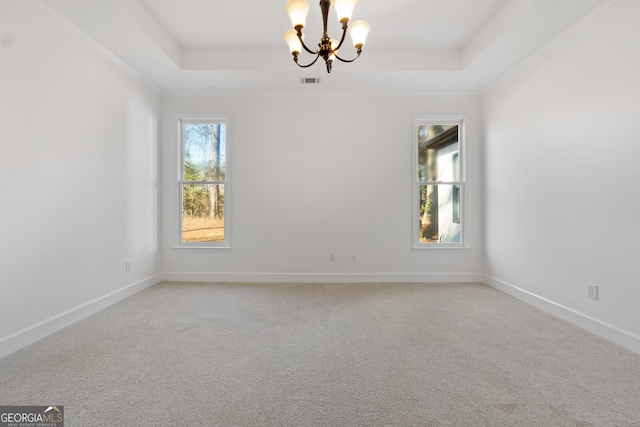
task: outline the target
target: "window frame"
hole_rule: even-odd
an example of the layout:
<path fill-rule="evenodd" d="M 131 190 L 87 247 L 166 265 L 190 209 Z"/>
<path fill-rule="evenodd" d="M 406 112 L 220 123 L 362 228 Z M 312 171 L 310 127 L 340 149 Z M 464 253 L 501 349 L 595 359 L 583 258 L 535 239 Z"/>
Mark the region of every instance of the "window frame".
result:
<path fill-rule="evenodd" d="M 434 250 L 465 249 L 469 248 L 466 236 L 468 226 L 466 213 L 467 209 L 466 160 L 466 134 L 465 129 L 466 115 L 414 115 L 413 121 L 412 144 L 412 175 L 413 187 L 412 206 L 413 210 L 412 217 L 412 234 L 413 250 Z M 418 129 L 419 125 L 458 125 L 458 151 L 459 173 L 458 180 L 449 182 L 429 181 L 420 181 L 419 176 L 419 140 Z M 459 186 L 459 208 L 460 242 L 420 242 L 421 223 L 420 208 L 420 187 L 427 185 L 451 185 L 453 190 L 454 186 Z"/>
<path fill-rule="evenodd" d="M 231 236 L 230 229 L 231 217 L 230 213 L 231 209 L 230 172 L 230 116 L 226 114 L 182 114 L 177 115 L 178 129 L 177 160 L 178 158 L 177 177 L 177 212 L 178 212 L 176 244 L 175 249 L 188 249 L 227 250 L 231 249 Z M 224 185 L 224 240 L 221 242 L 187 242 L 183 241 L 183 184 L 201 185 L 199 184 Z M 184 124 L 195 124 L 209 123 L 225 125 L 225 137 L 224 164 L 225 172 L 224 179 L 214 180 L 193 181 L 184 179 L 185 154 L 184 151 Z"/>

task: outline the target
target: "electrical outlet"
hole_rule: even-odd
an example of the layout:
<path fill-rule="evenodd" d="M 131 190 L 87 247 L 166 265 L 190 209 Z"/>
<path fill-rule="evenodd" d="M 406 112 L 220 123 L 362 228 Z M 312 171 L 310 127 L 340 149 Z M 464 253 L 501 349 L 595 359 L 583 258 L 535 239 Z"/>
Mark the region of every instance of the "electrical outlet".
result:
<path fill-rule="evenodd" d="M 131 270 L 131 261 L 125 261 L 125 272 L 129 273 Z"/>
<path fill-rule="evenodd" d="M 335 253 L 330 253 L 329 257 L 329 261 L 332 262 L 336 262 L 336 258 Z"/>
<path fill-rule="evenodd" d="M 591 299 L 598 300 L 599 298 L 598 286 L 593 284 L 588 284 L 588 297 Z"/>
<path fill-rule="evenodd" d="M 351 257 L 351 261 L 352 263 L 356 263 L 356 254 L 352 254 Z"/>

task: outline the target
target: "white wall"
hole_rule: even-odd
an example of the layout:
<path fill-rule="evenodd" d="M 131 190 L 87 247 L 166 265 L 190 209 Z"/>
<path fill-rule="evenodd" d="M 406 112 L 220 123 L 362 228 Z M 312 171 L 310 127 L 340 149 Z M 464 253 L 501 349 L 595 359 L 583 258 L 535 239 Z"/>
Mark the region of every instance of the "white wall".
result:
<path fill-rule="evenodd" d="M 30 2 L 2 0 L 0 5 L 0 184 L 2 199 L 0 218 L 0 356 L 53 331 L 153 281 L 148 279 L 158 272 L 157 213 L 157 130 L 159 95 L 156 90 L 136 80 L 54 19 L 49 13 Z M 132 260 L 132 273 L 125 274 L 124 260 Z"/>
<path fill-rule="evenodd" d="M 490 280 L 506 289 L 516 287 L 547 300 L 592 323 L 592 330 L 604 325 L 610 329 L 604 335 L 619 333 L 636 341 L 635 347 L 640 351 L 640 272 L 638 268 L 640 252 L 640 193 L 637 188 L 640 181 L 640 140 L 638 126 L 640 114 L 640 27 L 637 22 L 640 11 L 640 2 L 633 0 L 619 0 L 585 22 L 486 93 L 483 102 L 486 138 L 486 186 L 485 190 L 486 270 Z M 587 299 L 587 282 L 600 285 L 600 301 Z"/>
<path fill-rule="evenodd" d="M 480 183 L 481 134 L 479 97 L 461 94 L 418 96 L 319 94 L 315 91 L 302 91 L 298 94 L 273 94 L 194 96 L 164 96 L 161 159 L 162 189 L 162 252 L 165 277 L 186 280 L 380 280 L 478 280 L 482 261 Z M 414 114 L 466 114 L 469 179 L 469 251 L 412 252 L 412 130 Z M 232 250 L 225 252 L 202 252 L 174 249 L 177 242 L 177 117 L 178 113 L 225 113 L 231 116 L 229 134 Z M 329 252 L 336 252 L 336 262 L 329 263 Z M 350 254 L 357 254 L 357 263 L 351 263 Z"/>

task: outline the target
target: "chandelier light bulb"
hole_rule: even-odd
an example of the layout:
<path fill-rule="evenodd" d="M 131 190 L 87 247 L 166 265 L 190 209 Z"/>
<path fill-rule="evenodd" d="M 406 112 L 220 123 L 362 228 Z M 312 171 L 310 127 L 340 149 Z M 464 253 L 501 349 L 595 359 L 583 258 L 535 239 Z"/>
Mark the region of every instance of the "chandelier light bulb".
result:
<path fill-rule="evenodd" d="M 290 29 L 284 33 L 284 38 L 289 47 L 291 53 L 297 52 L 301 52 L 302 46 L 300 41 L 297 35 L 297 31 L 294 29 Z M 304 34 L 303 37 L 304 39 Z"/>
<path fill-rule="evenodd" d="M 354 22 L 350 25 L 349 30 L 353 43 L 356 48 L 361 47 L 365 45 L 366 38 L 370 30 L 370 26 L 367 22 L 362 20 L 359 20 Z"/>
<path fill-rule="evenodd" d="M 351 19 L 353 10 L 358 0 L 332 0 L 332 3 L 336 12 L 338 20 L 341 22 L 346 19 L 348 21 Z"/>
<path fill-rule="evenodd" d="M 292 27 L 300 26 L 304 27 L 309 10 L 309 3 L 305 0 L 289 0 L 285 7 L 286 11 L 290 18 L 292 23 Z"/>

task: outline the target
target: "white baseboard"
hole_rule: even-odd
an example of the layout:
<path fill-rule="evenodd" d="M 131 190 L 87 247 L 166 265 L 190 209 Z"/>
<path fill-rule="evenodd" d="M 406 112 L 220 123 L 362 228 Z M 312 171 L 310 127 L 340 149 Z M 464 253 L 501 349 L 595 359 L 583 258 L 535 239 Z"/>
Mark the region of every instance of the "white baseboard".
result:
<path fill-rule="evenodd" d="M 157 283 L 161 280 L 160 275 L 156 274 L 145 279 L 139 281 L 106 295 L 71 309 L 45 320 L 16 332 L 8 336 L 0 338 L 0 357 L 7 355 L 39 340 L 64 328 L 80 320 L 98 312 L 143 290 Z"/>
<path fill-rule="evenodd" d="M 575 310 L 552 301 L 491 276 L 484 275 L 484 283 L 533 306 L 571 323 L 631 351 L 640 355 L 640 336 Z"/>
<path fill-rule="evenodd" d="M 481 273 L 233 273 L 229 272 L 223 273 L 200 273 L 178 272 L 166 272 L 161 274 L 162 281 L 191 282 L 245 282 L 272 283 L 276 282 L 285 283 L 361 283 L 365 282 L 380 283 L 418 283 L 422 282 L 435 283 L 481 283 L 485 280 Z"/>

